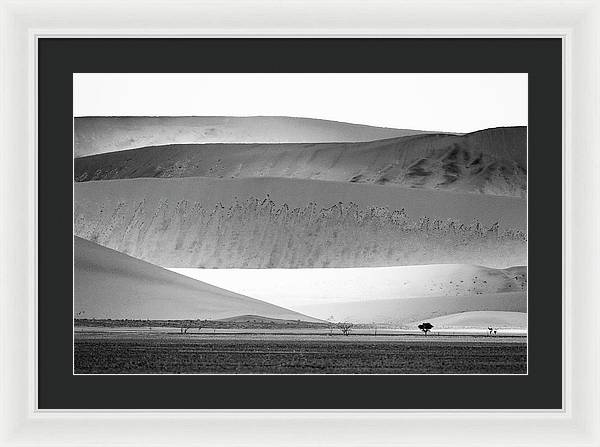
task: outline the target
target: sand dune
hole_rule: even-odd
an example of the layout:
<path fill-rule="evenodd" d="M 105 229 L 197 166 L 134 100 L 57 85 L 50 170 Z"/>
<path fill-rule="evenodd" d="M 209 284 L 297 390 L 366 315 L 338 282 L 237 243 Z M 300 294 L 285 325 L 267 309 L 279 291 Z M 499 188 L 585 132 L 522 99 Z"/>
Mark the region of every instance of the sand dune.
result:
<path fill-rule="evenodd" d="M 385 128 L 317 119 L 273 116 L 253 117 L 191 117 L 75 117 L 74 122 L 75 157 L 148 146 L 184 143 L 288 143 L 345 142 L 368 141 L 424 133 L 424 131 Z"/>
<path fill-rule="evenodd" d="M 332 182 L 286 179 L 268 179 L 224 180 L 200 178 L 138 179 L 75 183 L 74 231 L 76 235 L 152 263 L 167 267 L 241 268 L 359 267 L 445 263 L 475 264 L 501 268 L 526 264 L 526 203 L 523 199 Z"/>
<path fill-rule="evenodd" d="M 495 329 L 507 328 L 514 329 L 527 329 L 527 313 L 523 312 L 489 311 L 472 311 L 470 312 L 463 312 L 430 319 L 427 320 L 437 329 L 452 328 L 483 328 L 492 327 Z M 421 322 L 416 320 L 411 326 L 416 326 Z"/>
<path fill-rule="evenodd" d="M 275 318 L 270 318 L 261 316 L 253 315 L 242 315 L 238 316 L 220 319 L 217 321 L 236 323 L 283 323 L 287 321 L 289 322 L 296 323 L 296 320 L 283 320 Z"/>
<path fill-rule="evenodd" d="M 87 181 L 150 177 L 192 177 L 247 178 L 268 177 L 308 179 L 444 190 L 495 195 L 526 197 L 527 157 L 526 144 L 527 132 L 525 127 L 488 129 L 464 135 L 438 134 L 422 134 L 368 142 L 299 144 L 187 144 L 156 146 L 79 158 L 75 160 L 75 181 Z"/>
<path fill-rule="evenodd" d="M 474 295 L 406 298 L 369 301 L 353 301 L 297 306 L 296 309 L 300 311 L 325 320 L 331 316 L 337 321 L 347 321 L 359 323 L 376 322 L 404 326 L 408 326 L 417 321 L 430 321 L 434 318 L 464 312 L 481 311 L 526 312 L 527 301 L 525 292 L 510 292 L 505 293 Z"/>
<path fill-rule="evenodd" d="M 478 219 L 485 226 L 498 222 L 502 228 L 526 230 L 527 216 L 527 204 L 525 199 L 507 197 L 464 194 L 439 190 L 435 191 L 409 188 L 387 188 L 383 186 L 310 180 L 273 178 L 233 179 L 197 178 L 173 179 L 134 179 L 105 182 L 84 182 L 75 184 L 75 203 L 100 203 L 108 199 L 115 201 L 145 200 L 147 204 L 156 204 L 162 200 L 173 203 L 184 200 L 191 204 L 197 203 L 210 208 L 219 203 L 226 207 L 249 198 L 264 200 L 267 196 L 277 205 L 285 204 L 290 208 L 304 208 L 311 202 L 323 209 L 342 203 L 347 204 L 353 203 L 364 209 L 371 207 L 386 207 L 391 210 L 404 210 L 409 218 L 416 219 L 426 216 L 432 219 L 453 219 L 468 224 L 474 219 Z"/>
<path fill-rule="evenodd" d="M 367 268 L 260 269 L 200 269 L 180 268 L 171 270 L 195 279 L 245 295 L 251 296 L 270 303 L 293 309 L 301 305 L 345 302 L 352 301 L 372 301 L 403 298 L 447 296 L 467 296 L 509 292 L 522 292 L 527 290 L 527 270 L 524 266 L 505 269 L 495 269 L 479 266 L 446 264 L 439 265 L 403 266 Z"/>
<path fill-rule="evenodd" d="M 85 240 L 75 237 L 74 242 L 75 247 L 74 306 L 75 316 L 83 318 L 178 319 L 218 319 L 251 314 L 272 318 L 292 320 L 316 321 L 315 319 L 268 303 L 231 292 L 172 272 L 106 248 Z"/>

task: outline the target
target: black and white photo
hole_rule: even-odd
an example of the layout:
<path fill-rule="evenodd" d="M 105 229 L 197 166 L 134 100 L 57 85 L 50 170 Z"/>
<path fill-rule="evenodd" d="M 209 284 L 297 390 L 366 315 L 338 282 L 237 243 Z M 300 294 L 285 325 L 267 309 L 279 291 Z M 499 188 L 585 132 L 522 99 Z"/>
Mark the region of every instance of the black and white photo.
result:
<path fill-rule="evenodd" d="M 526 73 L 143 73 L 73 73 L 73 232 L 74 236 L 73 359 L 74 374 L 527 374 L 527 252 L 528 77 Z"/>

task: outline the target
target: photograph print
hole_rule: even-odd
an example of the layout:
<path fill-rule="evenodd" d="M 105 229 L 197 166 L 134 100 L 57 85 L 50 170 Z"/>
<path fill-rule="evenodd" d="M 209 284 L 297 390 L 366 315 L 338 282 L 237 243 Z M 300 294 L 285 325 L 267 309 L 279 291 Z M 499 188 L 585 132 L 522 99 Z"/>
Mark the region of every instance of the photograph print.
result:
<path fill-rule="evenodd" d="M 74 245 L 73 374 L 527 374 L 527 112 L 527 73 L 73 73 L 73 240 Z"/>

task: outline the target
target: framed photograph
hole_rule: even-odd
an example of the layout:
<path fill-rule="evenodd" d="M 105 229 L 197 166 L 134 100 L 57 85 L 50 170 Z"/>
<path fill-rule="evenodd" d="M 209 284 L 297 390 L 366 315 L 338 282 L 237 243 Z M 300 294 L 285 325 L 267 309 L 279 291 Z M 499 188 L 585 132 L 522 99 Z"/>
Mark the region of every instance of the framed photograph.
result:
<path fill-rule="evenodd" d="M 427 442 L 446 445 L 496 443 L 503 445 L 599 445 L 600 363 L 596 291 L 598 186 L 597 161 L 600 78 L 598 56 L 600 14 L 597 3 L 537 3 L 543 22 L 523 2 L 475 6 L 456 1 L 441 6 L 385 3 L 376 7 L 341 8 L 329 2 L 307 5 L 240 4 L 232 16 L 225 5 L 169 3 L 142 8 L 137 29 L 128 30 L 117 16 L 130 16 L 141 4 L 75 6 L 48 2 L 34 6 L 19 2 L 3 5 L 3 144 L 7 169 L 1 190 L 5 212 L 2 295 L 2 441 L 7 445 L 36 444 L 411 445 Z"/>

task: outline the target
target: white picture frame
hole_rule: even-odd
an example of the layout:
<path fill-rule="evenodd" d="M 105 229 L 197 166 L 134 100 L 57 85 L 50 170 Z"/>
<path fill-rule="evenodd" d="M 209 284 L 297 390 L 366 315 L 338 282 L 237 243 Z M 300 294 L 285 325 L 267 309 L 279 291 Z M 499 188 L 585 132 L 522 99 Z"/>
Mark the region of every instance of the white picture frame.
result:
<path fill-rule="evenodd" d="M 0 180 L 1 234 L 0 309 L 0 445 L 140 445 L 340 445 L 347 446 L 396 445 L 600 446 L 600 75 L 600 2 L 596 0 L 483 0 L 343 2 L 334 0 L 283 2 L 274 0 L 222 1 L 116 1 L 0 0 L 0 154 L 3 170 Z M 36 39 L 51 36 L 70 37 L 525 37 L 561 37 L 564 49 L 563 234 L 563 309 L 564 409 L 555 411 L 295 411 L 40 411 L 36 404 L 37 195 L 36 88 Z"/>

